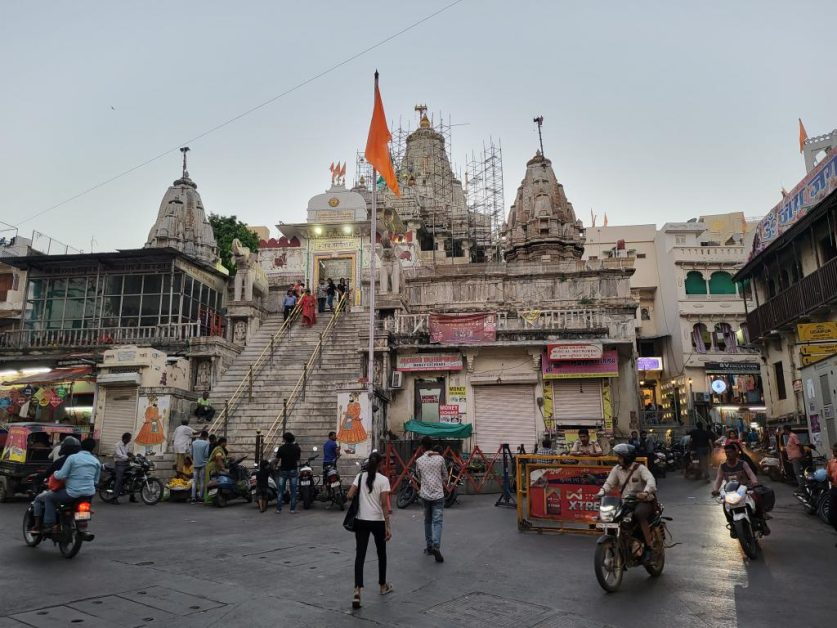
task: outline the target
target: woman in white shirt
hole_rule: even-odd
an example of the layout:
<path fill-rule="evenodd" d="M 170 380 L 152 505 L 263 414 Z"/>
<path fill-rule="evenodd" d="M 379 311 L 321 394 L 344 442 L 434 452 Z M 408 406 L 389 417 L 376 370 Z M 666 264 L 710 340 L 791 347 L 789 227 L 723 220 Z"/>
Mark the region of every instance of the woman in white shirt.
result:
<path fill-rule="evenodd" d="M 386 595 L 394 590 L 386 580 L 386 543 L 392 536 L 390 524 L 391 507 L 390 502 L 390 485 L 387 477 L 377 472 L 382 456 L 377 452 L 373 452 L 369 458 L 366 471 L 361 472 L 355 479 L 348 493 L 348 499 L 359 498 L 359 503 L 355 526 L 356 546 L 355 571 L 355 585 L 352 606 L 357 609 L 361 607 L 361 593 L 363 586 L 363 571 L 370 534 L 374 536 L 378 559 L 380 595 Z"/>

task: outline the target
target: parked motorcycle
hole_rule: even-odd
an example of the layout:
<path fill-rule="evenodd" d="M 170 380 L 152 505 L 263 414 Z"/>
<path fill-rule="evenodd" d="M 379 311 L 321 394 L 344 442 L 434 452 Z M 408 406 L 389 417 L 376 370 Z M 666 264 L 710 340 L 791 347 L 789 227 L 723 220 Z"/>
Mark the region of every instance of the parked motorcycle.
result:
<path fill-rule="evenodd" d="M 768 449 L 762 456 L 758 465 L 761 472 L 765 474 L 773 481 L 781 481 L 783 478 L 783 471 L 780 457 L 775 449 Z"/>
<path fill-rule="evenodd" d="M 753 490 L 735 480 L 731 480 L 724 485 L 720 492 L 719 501 L 723 506 L 730 522 L 731 530 L 739 542 L 745 554 L 751 559 L 756 559 L 759 547 L 758 539 L 770 533 L 763 513 L 757 511 L 756 505 L 753 495 Z M 761 508 L 765 512 L 773 507 L 773 503 L 763 503 Z"/>
<path fill-rule="evenodd" d="M 230 462 L 228 472 L 220 473 L 209 481 L 207 488 L 209 496 L 216 507 L 225 507 L 230 499 L 243 498 L 249 503 L 254 499 L 251 490 L 249 474 L 241 463 L 247 456 L 246 455 Z"/>
<path fill-rule="evenodd" d="M 53 544 L 58 546 L 60 552 L 65 558 L 70 559 L 77 555 L 84 541 L 91 542 L 96 536 L 87 532 L 89 523 L 92 518 L 91 498 L 72 499 L 65 503 L 58 506 L 58 512 L 56 521 L 59 527 L 57 533 L 45 529 L 38 532 L 30 531 L 34 525 L 34 498 L 42 490 L 46 489 L 45 481 L 42 485 L 32 484 L 32 489 L 29 493 L 32 501 L 23 516 L 23 534 L 24 542 L 30 547 L 35 547 L 46 539 L 52 540 Z"/>
<path fill-rule="evenodd" d="M 653 540 L 650 558 L 643 563 L 642 558 L 646 547 L 640 526 L 633 521 L 633 511 L 639 501 L 634 497 L 603 496 L 601 502 L 596 527 L 604 532 L 597 542 L 594 558 L 594 569 L 598 583 L 606 592 L 614 592 L 620 587 L 624 572 L 628 568 L 642 565 L 652 577 L 658 577 L 662 573 L 665 563 L 665 539 L 667 532 L 666 522 L 672 518 L 662 516 L 663 509 L 661 504 L 650 523 Z"/>
<path fill-rule="evenodd" d="M 274 479 L 273 474 L 269 474 L 268 480 L 267 503 L 269 503 L 276 500 L 278 495 L 278 488 Z M 254 467 L 250 472 L 250 487 L 252 499 L 255 499 L 256 489 L 256 474 L 258 470 L 258 465 L 254 465 Z"/>
<path fill-rule="evenodd" d="M 345 509 L 346 499 L 347 501 L 346 492 L 342 485 L 341 479 L 338 471 L 336 465 L 329 464 L 325 466 L 323 473 L 322 483 L 318 491 L 318 500 L 338 507 L 341 511 Z"/>
<path fill-rule="evenodd" d="M 829 485 L 826 468 L 819 468 L 817 469 L 807 469 L 805 473 L 805 480 L 803 486 L 794 494 L 803 506 L 808 514 L 816 514 L 828 524 L 828 512 L 830 508 Z"/>
<path fill-rule="evenodd" d="M 151 472 L 156 468 L 154 463 L 142 454 L 136 454 L 131 461 L 123 476 L 122 493 L 130 495 L 139 492 L 142 501 L 147 505 L 156 505 L 163 496 L 163 484 L 160 479 L 152 476 Z M 113 465 L 106 464 L 99 484 L 98 493 L 101 500 L 107 503 L 115 502 L 119 496 L 115 495 L 115 471 Z"/>
<path fill-rule="evenodd" d="M 311 461 L 317 458 L 319 454 L 315 454 L 308 458 L 303 462 L 299 464 L 299 496 L 304 509 L 309 510 L 318 492 L 317 483 L 311 465 Z M 313 450 L 316 451 L 316 446 Z"/>

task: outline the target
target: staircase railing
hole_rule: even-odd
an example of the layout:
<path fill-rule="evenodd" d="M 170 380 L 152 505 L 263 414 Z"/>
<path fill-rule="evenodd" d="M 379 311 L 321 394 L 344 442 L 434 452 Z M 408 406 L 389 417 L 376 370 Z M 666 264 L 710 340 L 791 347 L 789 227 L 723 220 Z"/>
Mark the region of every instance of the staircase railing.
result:
<path fill-rule="evenodd" d="M 283 338 L 290 333 L 292 325 L 301 316 L 301 309 L 298 303 L 291 312 L 290 316 L 284 320 L 282 325 L 278 331 L 272 335 L 269 342 L 253 363 L 249 366 L 248 371 L 243 377 L 230 397 L 224 401 L 224 407 L 220 410 L 207 429 L 211 433 L 216 432 L 220 427 L 224 427 L 224 436 L 226 436 L 226 428 L 231 412 L 235 409 L 235 405 L 246 390 L 249 400 L 252 400 L 254 380 L 259 374 L 266 363 L 272 363 L 276 347 Z"/>
<path fill-rule="evenodd" d="M 320 367 L 322 359 L 322 350 L 326 341 L 332 332 L 339 317 L 346 308 L 346 303 L 349 296 L 348 291 L 341 298 L 334 310 L 334 314 L 326 328 L 320 334 L 319 341 L 306 362 L 303 366 L 303 371 L 295 386 L 287 398 L 283 400 L 282 410 L 265 433 L 261 441 L 263 449 L 259 454 L 264 455 L 264 451 L 270 451 L 277 437 L 286 431 L 288 419 L 295 409 L 297 401 L 304 400 L 308 377 L 315 364 Z"/>

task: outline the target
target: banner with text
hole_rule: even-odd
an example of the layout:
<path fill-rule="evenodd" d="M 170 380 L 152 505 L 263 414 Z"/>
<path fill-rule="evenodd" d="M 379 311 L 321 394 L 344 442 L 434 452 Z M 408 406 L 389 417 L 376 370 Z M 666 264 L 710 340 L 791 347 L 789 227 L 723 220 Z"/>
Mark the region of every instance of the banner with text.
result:
<path fill-rule="evenodd" d="M 403 371 L 457 371 L 462 369 L 462 357 L 458 354 L 421 354 L 417 355 L 409 355 L 397 356 L 396 365 L 396 370 Z"/>
<path fill-rule="evenodd" d="M 457 315 L 437 314 L 430 314 L 429 319 L 430 342 L 436 344 L 471 344 L 496 341 L 496 314 Z"/>

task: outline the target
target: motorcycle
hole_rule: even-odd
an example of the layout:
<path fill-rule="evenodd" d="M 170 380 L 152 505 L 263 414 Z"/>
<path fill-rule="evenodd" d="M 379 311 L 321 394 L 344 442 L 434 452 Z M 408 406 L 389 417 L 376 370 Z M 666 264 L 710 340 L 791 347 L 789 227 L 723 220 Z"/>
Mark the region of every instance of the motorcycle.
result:
<path fill-rule="evenodd" d="M 641 529 L 633 520 L 633 512 L 639 501 L 634 497 L 603 496 L 601 500 L 596 527 L 603 532 L 597 541 L 594 559 L 594 569 L 598 583 L 606 592 L 615 592 L 620 587 L 625 569 L 642 565 L 652 577 L 659 577 L 663 571 L 665 563 L 665 538 L 668 533 L 666 522 L 673 519 L 662 516 L 663 509 L 660 504 L 650 522 L 653 544 L 650 558 L 643 562 L 642 557 L 646 548 Z"/>
<path fill-rule="evenodd" d="M 73 499 L 58 506 L 58 512 L 56 521 L 59 527 L 57 533 L 45 529 L 38 532 L 30 531 L 34 525 L 34 499 L 40 491 L 36 489 L 46 490 L 45 481 L 42 486 L 38 487 L 35 482 L 31 484 L 32 488 L 29 492 L 32 501 L 24 514 L 23 521 L 23 538 L 27 546 L 36 548 L 44 539 L 51 539 L 64 557 L 70 559 L 77 555 L 84 541 L 91 542 L 96 536 L 87 532 L 89 523 L 92 518 L 91 498 L 85 498 Z"/>
<path fill-rule="evenodd" d="M 345 505 L 347 500 L 346 493 L 342 485 L 340 476 L 335 463 L 326 465 L 323 471 L 322 484 L 318 492 L 318 501 L 329 502 L 333 505 L 338 507 L 341 511 L 345 509 Z"/>
<path fill-rule="evenodd" d="M 278 488 L 275 482 L 273 474 L 269 474 L 268 480 L 267 503 L 269 503 L 276 500 L 278 496 Z M 254 467 L 250 473 L 250 487 L 252 499 L 255 499 L 256 489 L 256 474 L 258 470 L 258 465 L 254 465 Z"/>
<path fill-rule="evenodd" d="M 775 449 L 770 449 L 762 456 L 759 462 L 759 468 L 761 472 L 769 477 L 773 481 L 779 481 L 783 479 L 783 473 L 781 461 Z"/>
<path fill-rule="evenodd" d="M 318 492 L 317 483 L 311 465 L 311 461 L 317 458 L 319 454 L 315 454 L 299 464 L 299 496 L 302 502 L 303 508 L 306 510 L 310 508 Z M 314 451 L 317 451 L 315 446 Z"/>
<path fill-rule="evenodd" d="M 402 481 L 397 497 L 396 504 L 398 508 L 402 509 L 406 508 L 416 501 L 420 499 L 419 495 L 421 483 L 417 474 L 413 469 L 410 469 Z M 458 495 L 458 488 L 462 482 L 460 465 L 453 463 L 448 463 L 448 478 L 447 485 L 445 489 L 444 505 L 446 508 L 450 507 L 457 501 Z"/>
<path fill-rule="evenodd" d="M 685 479 L 700 479 L 702 475 L 700 465 L 700 460 L 698 455 L 695 451 L 691 450 L 687 452 L 683 471 Z"/>
<path fill-rule="evenodd" d="M 806 469 L 804 476 L 805 480 L 803 486 L 795 495 L 805 509 L 808 514 L 817 514 L 824 522 L 829 523 L 829 512 L 830 508 L 829 487 L 827 472 L 825 468 L 820 468 L 816 469 Z"/>
<path fill-rule="evenodd" d="M 240 463 L 247 457 L 246 455 L 230 462 L 228 471 L 220 473 L 208 482 L 208 495 L 216 507 L 225 507 L 230 499 L 243 498 L 249 503 L 253 500 L 249 475 Z"/>
<path fill-rule="evenodd" d="M 142 500 L 146 505 L 155 505 L 160 501 L 163 495 L 163 484 L 160 479 L 152 476 L 151 472 L 156 468 L 154 463 L 141 454 L 135 454 L 123 476 L 122 493 L 132 495 L 138 491 Z M 103 502 L 112 503 L 116 501 L 119 496 L 115 495 L 115 470 L 113 465 L 104 465 L 105 473 L 100 481 L 98 495 Z"/>
<path fill-rule="evenodd" d="M 722 503 L 729 520 L 728 526 L 738 540 L 744 552 L 748 558 L 753 559 L 757 557 L 759 546 L 758 539 L 770 533 L 769 529 L 763 514 L 758 513 L 752 491 L 746 486 L 741 484 L 736 480 L 731 480 L 726 483 L 720 492 L 719 502 Z M 771 509 L 773 504 L 763 504 L 764 511 Z"/>

